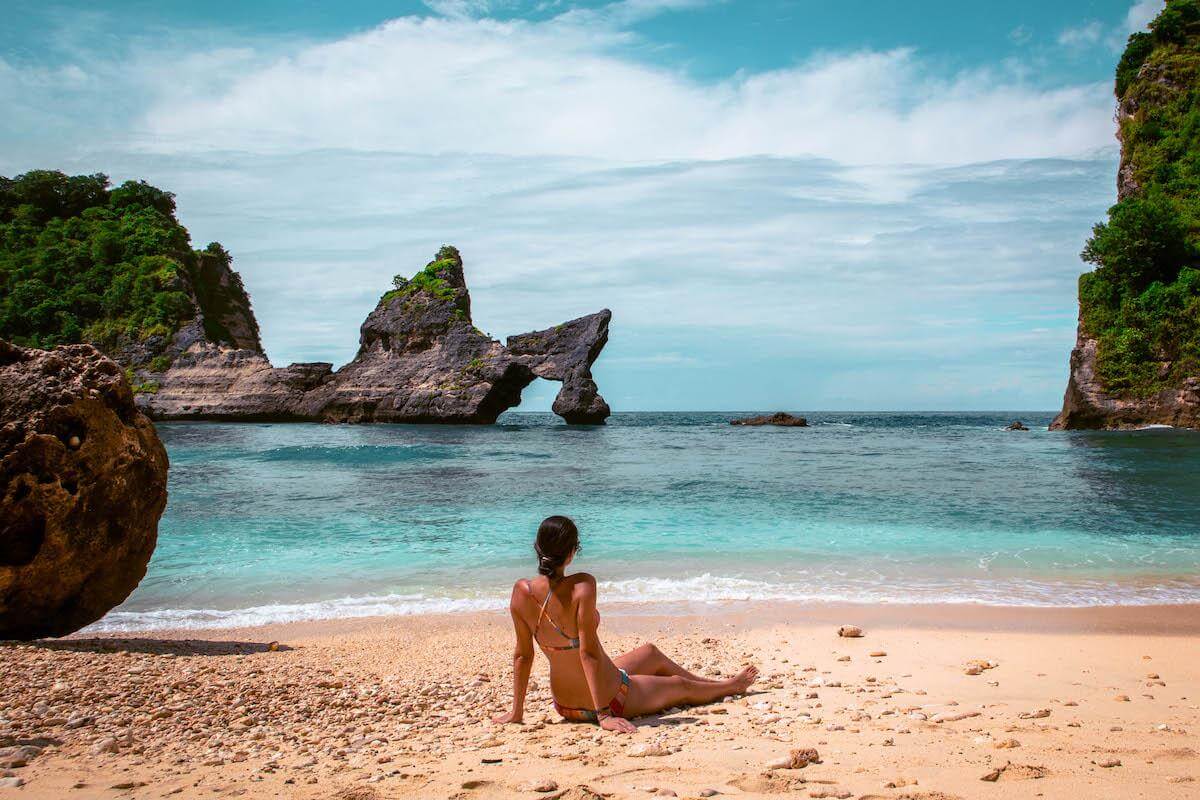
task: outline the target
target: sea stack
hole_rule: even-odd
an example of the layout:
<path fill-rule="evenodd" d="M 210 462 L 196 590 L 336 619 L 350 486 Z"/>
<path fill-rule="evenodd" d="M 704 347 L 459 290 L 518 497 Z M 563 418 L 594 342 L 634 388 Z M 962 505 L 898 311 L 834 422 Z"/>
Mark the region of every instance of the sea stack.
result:
<path fill-rule="evenodd" d="M 167 455 L 149 419 L 137 410 L 131 389 L 118 365 L 89 345 L 62 346 L 50 351 L 25 349 L 0 341 L 0 639 L 28 639 L 69 634 L 96 620 L 123 601 L 142 579 L 156 543 L 158 522 L 166 503 Z"/>
<path fill-rule="evenodd" d="M 138 380 L 154 389 L 138 395 L 138 405 L 156 420 L 190 419 L 489 424 L 520 401 L 522 390 L 537 377 L 563 382 L 552 409 L 571 424 L 602 424 L 610 412 L 592 377 L 591 367 L 607 341 L 611 312 L 606 309 L 544 330 L 510 337 L 506 346 L 474 327 L 461 256 L 455 248 L 446 246 L 413 278 L 398 277 L 360 327 L 360 343 L 355 359 L 336 371 L 325 361 L 272 368 L 258 341 L 257 326 L 244 293 L 221 303 L 222 325 L 208 323 L 212 312 L 197 302 L 196 320 L 179 330 L 170 365 L 160 373 L 138 371 Z M 210 276 L 213 285 L 241 288 L 225 261 L 224 272 Z"/>
<path fill-rule="evenodd" d="M 1118 203 L 1109 210 L 1108 220 L 1097 225 L 1082 254 L 1096 269 L 1080 277 L 1078 337 L 1070 358 L 1070 374 L 1062 408 L 1050 429 L 1132 428 L 1153 424 L 1200 428 L 1200 268 L 1200 237 L 1191 221 L 1200 216 L 1200 165 L 1193 155 L 1200 151 L 1200 130 L 1192 122 L 1200 107 L 1200 5 L 1172 0 L 1152 23 L 1148 32 L 1133 33 L 1117 68 L 1115 87 L 1121 159 L 1117 174 Z"/>

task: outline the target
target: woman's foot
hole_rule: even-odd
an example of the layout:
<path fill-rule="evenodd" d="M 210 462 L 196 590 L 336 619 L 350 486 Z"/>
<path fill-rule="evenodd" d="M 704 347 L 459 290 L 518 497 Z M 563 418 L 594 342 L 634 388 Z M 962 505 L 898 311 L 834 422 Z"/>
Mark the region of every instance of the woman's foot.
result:
<path fill-rule="evenodd" d="M 759 672 L 756 666 L 751 665 L 746 667 L 730 680 L 734 688 L 733 694 L 743 694 L 757 679 Z"/>

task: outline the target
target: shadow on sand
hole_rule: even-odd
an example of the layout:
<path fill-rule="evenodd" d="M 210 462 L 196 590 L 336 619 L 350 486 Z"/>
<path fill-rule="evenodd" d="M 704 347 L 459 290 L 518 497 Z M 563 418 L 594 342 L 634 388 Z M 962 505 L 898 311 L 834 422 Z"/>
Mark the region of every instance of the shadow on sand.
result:
<path fill-rule="evenodd" d="M 216 641 L 193 639 L 111 638 L 80 638 L 76 639 L 49 639 L 30 642 L 1 642 L 0 647 L 9 647 L 23 644 L 47 650 L 98 653 L 110 653 L 129 652 L 161 655 L 168 654 L 179 656 L 226 656 L 292 650 L 289 646 L 275 642 Z"/>

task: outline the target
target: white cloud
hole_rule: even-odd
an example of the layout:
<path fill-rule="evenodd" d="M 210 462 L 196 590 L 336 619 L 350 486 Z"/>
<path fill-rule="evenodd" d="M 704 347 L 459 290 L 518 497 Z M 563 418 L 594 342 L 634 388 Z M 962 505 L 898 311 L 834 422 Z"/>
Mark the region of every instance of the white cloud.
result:
<path fill-rule="evenodd" d="M 1124 27 L 1127 34 L 1146 29 L 1148 25 L 1161 11 L 1165 5 L 1165 0 L 1137 0 L 1126 14 Z"/>
<path fill-rule="evenodd" d="M 511 155 L 583 156 L 625 160 L 716 159 L 754 155 L 815 156 L 855 163 L 948 163 L 1079 154 L 1109 144 L 1111 107 L 1106 84 L 1044 89 L 1024 84 L 1018 77 L 984 70 L 939 75 L 910 49 L 819 55 L 791 68 L 706 83 L 622 55 L 629 35 L 615 27 L 576 24 L 571 13 L 547 22 L 403 18 L 340 41 L 301 47 L 286 56 L 244 70 L 215 90 L 175 71 L 146 113 L 144 146 L 164 151 L 214 147 L 270 152 L 309 148 L 347 148 L 421 153 L 478 152 Z"/>
<path fill-rule="evenodd" d="M 1032 33 L 1025 25 L 1019 25 L 1009 32 L 1009 39 L 1016 44 L 1023 45 L 1029 42 L 1032 38 Z"/>
<path fill-rule="evenodd" d="M 1159 13 L 1165 5 L 1165 0 L 1137 0 L 1128 10 L 1125 16 L 1119 23 L 1109 26 L 1095 20 L 1090 20 L 1064 30 L 1057 37 L 1058 44 L 1073 50 L 1082 50 L 1102 44 L 1108 50 L 1119 53 L 1123 50 L 1131 33 L 1146 30 L 1147 26 Z"/>
<path fill-rule="evenodd" d="M 475 18 L 484 16 L 496 7 L 490 0 L 422 0 L 424 5 L 437 14 L 453 18 Z"/>
<path fill-rule="evenodd" d="M 1068 28 L 1061 32 L 1057 38 L 1058 44 L 1072 48 L 1081 48 L 1094 45 L 1101 41 L 1105 33 L 1105 26 L 1098 21 L 1092 20 L 1076 27 Z"/>

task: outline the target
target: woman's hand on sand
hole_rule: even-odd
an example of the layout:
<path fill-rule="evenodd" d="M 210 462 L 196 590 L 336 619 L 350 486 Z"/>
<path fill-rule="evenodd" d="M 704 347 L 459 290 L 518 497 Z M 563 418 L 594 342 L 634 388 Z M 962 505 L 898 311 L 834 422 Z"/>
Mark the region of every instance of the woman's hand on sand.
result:
<path fill-rule="evenodd" d="M 523 723 L 523 715 L 519 715 L 512 711 L 511 711 L 492 717 L 492 722 L 498 724 L 519 724 Z"/>
<path fill-rule="evenodd" d="M 620 717 L 609 716 L 599 720 L 599 725 L 602 729 L 615 732 L 627 734 L 635 733 L 637 729 L 635 725 L 628 720 Z"/>

